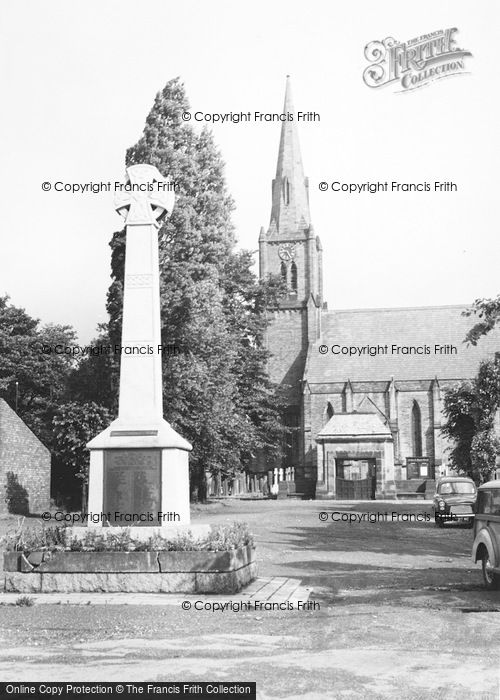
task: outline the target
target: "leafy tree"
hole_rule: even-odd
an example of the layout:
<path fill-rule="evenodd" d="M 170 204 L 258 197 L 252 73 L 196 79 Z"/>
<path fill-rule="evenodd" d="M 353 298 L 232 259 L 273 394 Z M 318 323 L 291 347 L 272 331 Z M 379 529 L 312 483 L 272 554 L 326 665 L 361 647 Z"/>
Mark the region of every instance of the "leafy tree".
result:
<path fill-rule="evenodd" d="M 51 406 L 65 395 L 67 379 L 75 363 L 73 356 L 64 352 L 64 347 L 74 345 L 76 337 L 75 331 L 69 326 L 50 324 L 39 328 L 39 321 L 29 316 L 25 310 L 9 304 L 8 296 L 0 297 L 0 393 L 13 409 L 17 408 L 18 413 L 38 437 L 50 448 L 51 442 Z"/>
<path fill-rule="evenodd" d="M 500 443 L 493 429 L 489 429 L 478 432 L 474 437 L 471 444 L 471 450 L 472 478 L 478 483 L 482 483 L 490 479 L 496 464 L 496 458 L 500 445 Z"/>
<path fill-rule="evenodd" d="M 53 431 L 54 437 L 53 448 L 57 463 L 54 479 L 60 491 L 74 493 L 75 484 L 82 493 L 82 509 L 85 509 L 88 479 L 89 455 L 86 445 L 91 439 L 108 426 L 111 421 L 111 415 L 107 409 L 93 402 L 80 404 L 75 402 L 69 402 L 59 406 L 55 411 L 53 419 Z"/>
<path fill-rule="evenodd" d="M 25 310 L 11 305 L 7 296 L 0 297 L 0 394 L 17 412 L 31 429 L 52 453 L 52 483 L 59 495 L 85 489 L 88 465 L 88 452 L 84 445 L 110 422 L 110 415 L 107 408 L 87 399 L 90 395 L 109 404 L 109 393 L 105 391 L 109 377 L 109 371 L 103 364 L 93 363 L 89 360 L 78 361 L 72 353 L 64 350 L 76 344 L 76 333 L 71 326 L 50 324 L 40 327 L 39 321 L 29 316 Z M 106 335 L 101 335 L 98 342 L 106 342 Z"/>
<path fill-rule="evenodd" d="M 476 404 L 473 385 L 469 382 L 463 382 L 462 384 L 449 390 L 445 393 L 444 400 L 443 412 L 447 420 L 442 429 L 443 434 L 452 440 L 454 445 L 450 452 L 450 461 L 453 467 L 460 473 L 471 474 L 472 470 L 471 457 L 470 457 L 472 441 L 476 430 L 475 414 Z"/>
<path fill-rule="evenodd" d="M 500 354 L 496 354 L 494 361 L 485 361 L 480 364 L 478 374 L 472 382 L 465 382 L 447 392 L 444 399 L 444 415 L 448 419 L 442 429 L 443 433 L 453 441 L 454 445 L 450 453 L 450 462 L 457 471 L 471 477 L 478 483 L 488 480 L 495 466 L 497 453 L 500 448 L 500 443 L 495 433 L 494 426 L 495 415 L 500 405 Z"/>
<path fill-rule="evenodd" d="M 480 319 L 469 331 L 466 336 L 465 340 L 475 346 L 481 338 L 492 330 L 496 326 L 500 319 L 500 295 L 493 299 L 479 299 L 475 300 L 471 308 L 463 314 L 469 317 L 476 316 Z"/>
<path fill-rule="evenodd" d="M 204 499 L 206 491 L 206 472 L 231 474 L 249 462 L 256 449 L 263 448 L 278 452 L 280 428 L 279 408 L 265 370 L 266 356 L 263 339 L 265 324 L 264 300 L 273 296 L 272 286 L 259 285 L 251 271 L 252 257 L 248 252 L 237 253 L 231 216 L 234 204 L 226 189 L 223 161 L 210 133 L 205 129 L 198 135 L 181 115 L 190 108 L 182 83 L 175 78 L 157 95 L 141 138 L 127 153 L 127 165 L 146 162 L 153 165 L 177 184 L 176 203 L 172 215 L 159 230 L 161 282 L 162 343 L 179 347 L 179 355 L 164 356 L 164 411 L 166 419 L 194 445 L 190 460 L 193 497 Z M 124 232 L 117 232 L 112 239 L 112 284 L 108 293 L 109 330 L 112 344 L 120 341 L 124 258 Z"/>

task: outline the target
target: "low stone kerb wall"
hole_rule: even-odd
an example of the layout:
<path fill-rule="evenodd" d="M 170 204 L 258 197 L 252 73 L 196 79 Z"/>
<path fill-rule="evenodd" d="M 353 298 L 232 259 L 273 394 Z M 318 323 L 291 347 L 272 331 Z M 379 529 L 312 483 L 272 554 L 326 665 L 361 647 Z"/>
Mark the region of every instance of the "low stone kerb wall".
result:
<path fill-rule="evenodd" d="M 194 593 L 236 593 L 256 577 L 255 549 L 251 545 L 234 550 L 217 552 L 203 551 L 75 552 L 53 552 L 37 551 L 29 553 L 17 552 L 4 552 L 5 592 L 37 593 L 50 592 L 111 592 Z"/>

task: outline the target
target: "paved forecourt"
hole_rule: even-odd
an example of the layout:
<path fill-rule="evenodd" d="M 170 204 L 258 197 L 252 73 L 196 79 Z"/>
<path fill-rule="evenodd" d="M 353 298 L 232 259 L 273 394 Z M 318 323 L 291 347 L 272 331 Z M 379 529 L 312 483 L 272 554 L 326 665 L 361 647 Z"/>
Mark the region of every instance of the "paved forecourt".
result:
<path fill-rule="evenodd" d="M 301 579 L 281 577 L 263 577 L 255 580 L 238 594 L 226 595 L 202 594 L 175 594 L 165 593 L 161 594 L 147 593 L 53 593 L 31 594 L 27 596 L 22 596 L 18 593 L 0 593 L 0 605 L 17 605 L 20 598 L 27 597 L 37 605 L 49 604 L 58 605 L 148 605 L 161 606 L 168 605 L 181 606 L 184 602 L 207 601 L 223 603 L 234 601 L 252 603 L 256 600 L 263 602 L 274 602 L 278 603 L 289 602 L 295 607 L 298 601 L 307 602 L 312 589 L 301 586 Z"/>

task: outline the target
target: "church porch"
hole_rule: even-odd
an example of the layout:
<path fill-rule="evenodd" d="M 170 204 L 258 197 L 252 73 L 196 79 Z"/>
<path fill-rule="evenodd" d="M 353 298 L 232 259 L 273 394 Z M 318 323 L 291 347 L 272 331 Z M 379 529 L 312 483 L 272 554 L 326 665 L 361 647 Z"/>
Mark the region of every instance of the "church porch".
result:
<path fill-rule="evenodd" d="M 369 500 L 395 498 L 394 469 L 394 448 L 392 435 L 389 429 L 376 414 L 363 414 L 355 413 L 334 415 L 318 435 L 316 498 L 323 498 L 344 500 Z"/>

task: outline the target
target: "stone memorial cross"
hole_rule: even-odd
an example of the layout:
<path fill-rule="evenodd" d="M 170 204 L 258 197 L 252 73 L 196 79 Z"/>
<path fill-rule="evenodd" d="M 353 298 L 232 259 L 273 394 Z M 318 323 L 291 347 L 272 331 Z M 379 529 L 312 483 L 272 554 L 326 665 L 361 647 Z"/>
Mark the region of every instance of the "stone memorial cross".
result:
<path fill-rule="evenodd" d="M 111 513 L 111 524 L 118 526 L 131 524 L 156 526 L 189 525 L 189 489 L 188 456 L 191 446 L 163 418 L 162 383 L 162 353 L 159 278 L 158 235 L 161 220 L 172 212 L 175 197 L 169 183 L 154 166 L 135 165 L 127 168 L 127 182 L 115 198 L 116 209 L 125 219 L 126 233 L 125 264 L 121 345 L 111 349 L 120 357 L 119 409 L 117 419 L 105 430 L 87 444 L 91 452 L 89 479 L 89 512 Z M 141 522 L 132 519 L 133 515 L 144 518 Z"/>

